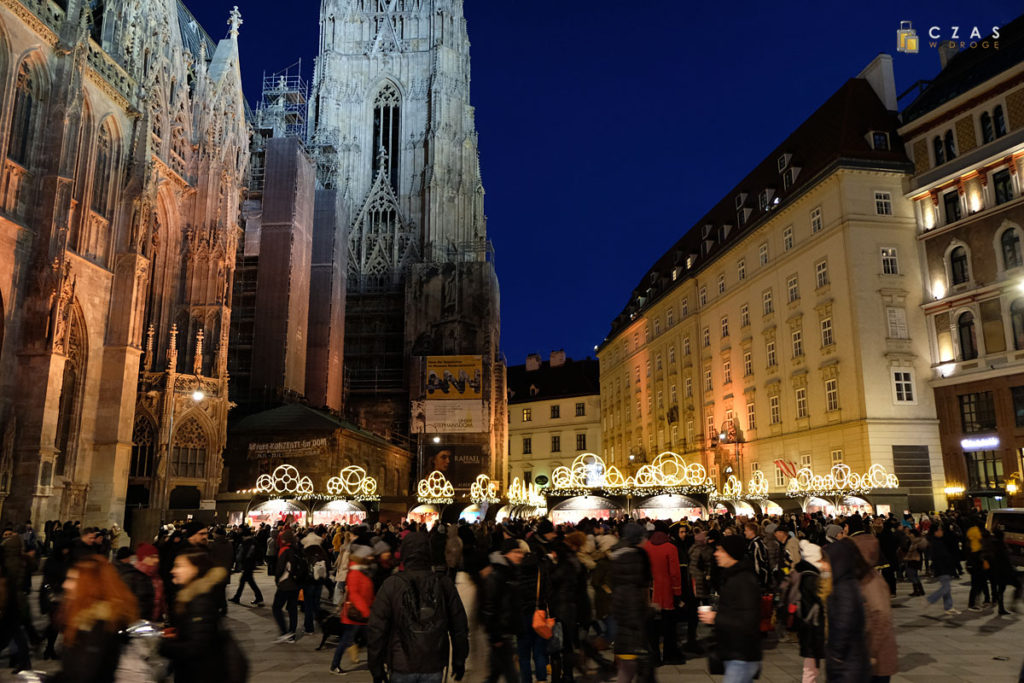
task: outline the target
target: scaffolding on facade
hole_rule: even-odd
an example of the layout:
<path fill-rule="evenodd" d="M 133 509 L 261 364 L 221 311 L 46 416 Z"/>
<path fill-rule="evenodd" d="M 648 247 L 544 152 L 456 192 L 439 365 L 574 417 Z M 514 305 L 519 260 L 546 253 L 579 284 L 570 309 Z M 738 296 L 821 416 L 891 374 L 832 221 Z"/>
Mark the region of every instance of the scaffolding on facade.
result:
<path fill-rule="evenodd" d="M 264 154 L 265 141 L 270 138 L 295 137 L 306 143 L 308 134 L 307 127 L 308 82 L 302 77 L 302 61 L 298 60 L 284 69 L 268 74 L 264 71 L 261 95 L 256 110 L 256 126 L 250 163 L 249 189 L 251 194 L 258 194 L 262 192 L 265 177 Z"/>

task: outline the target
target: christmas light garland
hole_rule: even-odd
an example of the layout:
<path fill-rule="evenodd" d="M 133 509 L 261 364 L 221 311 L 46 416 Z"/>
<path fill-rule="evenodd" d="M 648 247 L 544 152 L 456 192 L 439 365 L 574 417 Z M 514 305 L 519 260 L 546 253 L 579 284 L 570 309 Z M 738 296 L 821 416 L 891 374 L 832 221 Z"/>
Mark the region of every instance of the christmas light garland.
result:
<path fill-rule="evenodd" d="M 418 502 L 426 504 L 450 504 L 454 502 L 454 488 L 450 481 L 448 481 L 440 471 L 435 470 L 428 475 L 427 478 L 419 481 L 417 486 Z"/>
<path fill-rule="evenodd" d="M 872 465 L 865 474 L 854 473 L 846 464 L 835 464 L 828 475 L 816 475 L 808 468 L 802 468 L 797 471 L 796 477 L 790 479 L 787 489 L 787 497 L 844 498 L 851 495 L 866 495 L 874 489 L 894 489 L 899 487 L 899 481 L 896 475 L 887 472 L 884 466 L 876 463 Z"/>
<path fill-rule="evenodd" d="M 763 472 L 756 469 L 747 486 L 747 493 L 743 493 L 743 483 L 734 475 L 730 475 L 721 492 L 716 490 L 711 493 L 709 500 L 742 501 L 762 501 L 767 498 L 768 490 L 768 482 Z"/>
<path fill-rule="evenodd" d="M 625 477 L 616 466 L 606 467 L 600 456 L 592 453 L 580 454 L 569 467 L 561 466 L 552 471 L 552 489 L 544 493 L 548 496 L 564 496 L 587 495 L 602 492 L 612 495 L 631 495 L 641 496 L 671 494 L 683 495 L 712 492 L 714 487 L 704 467 L 698 463 L 689 464 L 678 454 L 666 451 L 659 455 L 651 463 L 641 466 L 633 476 Z"/>
<path fill-rule="evenodd" d="M 271 474 L 265 474 L 258 476 L 254 492 L 261 493 L 283 495 L 308 495 L 314 492 L 312 480 L 307 476 L 301 476 L 296 468 L 291 465 L 286 464 L 278 466 Z"/>
<path fill-rule="evenodd" d="M 545 509 L 547 505 L 546 498 L 538 492 L 534 483 L 525 484 L 517 477 L 512 480 L 506 495 L 509 505 L 530 507 L 540 509 Z"/>
<path fill-rule="evenodd" d="M 337 499 L 346 498 L 363 501 L 379 500 L 377 493 L 377 482 L 375 478 L 368 476 L 367 472 L 362 467 L 351 465 L 342 469 L 337 476 L 329 478 L 327 482 L 327 490 L 328 494 L 338 497 Z"/>

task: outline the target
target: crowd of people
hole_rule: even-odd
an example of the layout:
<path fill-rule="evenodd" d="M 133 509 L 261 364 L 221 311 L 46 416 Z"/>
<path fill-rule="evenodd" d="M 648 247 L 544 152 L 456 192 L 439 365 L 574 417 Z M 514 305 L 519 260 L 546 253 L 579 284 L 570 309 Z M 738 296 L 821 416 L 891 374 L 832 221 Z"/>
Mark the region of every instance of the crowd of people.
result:
<path fill-rule="evenodd" d="M 0 652 L 6 647 L 13 671 L 28 669 L 34 650 L 63 662 L 57 681 L 90 683 L 171 678 L 178 683 L 234 683 L 248 680 L 248 660 L 223 621 L 230 603 L 261 608 L 267 606 L 255 576 L 264 569 L 274 580 L 271 612 L 283 644 L 320 632 L 320 648 L 336 637 L 328 672 L 344 675 L 365 645 L 367 667 L 376 682 L 439 683 L 449 675 L 460 682 L 469 668 L 475 680 L 566 683 L 583 674 L 619 681 L 654 681 L 658 667 L 704 657 L 708 671 L 731 683 L 751 682 L 759 673 L 765 642 L 793 643 L 802 659 L 802 681 L 885 682 L 899 670 L 890 602 L 903 582 L 930 604 L 941 603 L 942 619 L 960 614 L 952 602 L 951 581 L 965 573 L 971 577 L 968 610 L 998 609 L 999 616 L 1012 612 L 1021 588 L 1000 530 L 987 530 L 981 518 L 951 512 L 918 517 L 806 514 L 752 518 L 715 515 L 706 520 L 594 520 L 557 525 L 546 519 L 425 525 L 412 522 L 304 527 L 286 520 L 272 526 L 209 527 L 199 522 L 166 526 L 152 542 L 126 543 L 124 534 L 48 521 L 41 537 L 29 526 L 4 530 L 0 548 Z M 126 632 L 140 618 L 163 627 L 156 654 L 164 666 L 139 669 Z M 41 634 L 35 627 L 30 602 L 33 573 L 41 573 L 37 610 L 47 623 Z M 930 575 L 937 590 L 927 595 L 921 578 Z"/>

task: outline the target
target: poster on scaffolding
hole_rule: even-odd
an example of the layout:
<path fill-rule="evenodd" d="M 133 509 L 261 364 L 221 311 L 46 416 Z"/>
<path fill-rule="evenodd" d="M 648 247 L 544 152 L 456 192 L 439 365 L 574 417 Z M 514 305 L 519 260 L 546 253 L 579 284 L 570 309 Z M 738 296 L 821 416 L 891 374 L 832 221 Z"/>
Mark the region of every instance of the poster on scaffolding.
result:
<path fill-rule="evenodd" d="M 475 355 L 461 355 L 459 356 L 430 356 L 426 357 L 425 399 L 430 400 L 453 400 L 482 399 L 482 357 Z"/>

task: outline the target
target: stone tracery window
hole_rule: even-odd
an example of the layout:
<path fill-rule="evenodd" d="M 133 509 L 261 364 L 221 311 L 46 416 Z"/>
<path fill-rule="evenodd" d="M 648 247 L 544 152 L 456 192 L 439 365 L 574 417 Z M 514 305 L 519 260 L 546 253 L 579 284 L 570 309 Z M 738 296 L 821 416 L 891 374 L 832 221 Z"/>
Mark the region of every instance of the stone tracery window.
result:
<path fill-rule="evenodd" d="M 374 99 L 373 126 L 373 165 L 371 171 L 374 175 L 383 163 L 393 190 L 398 193 L 398 156 L 400 148 L 400 95 L 393 84 L 387 83 L 380 90 Z M 386 158 L 381 160 L 382 152 Z"/>
<path fill-rule="evenodd" d="M 38 78 L 27 59 L 20 66 L 16 82 L 8 155 L 10 159 L 27 168 L 31 165 L 31 156 L 34 149 L 41 118 L 41 101 Z"/>
<path fill-rule="evenodd" d="M 155 445 L 156 441 L 153 424 L 149 419 L 140 416 L 136 420 L 133 431 L 132 442 L 132 451 L 129 476 L 134 477 L 151 477 L 153 472 Z"/>
<path fill-rule="evenodd" d="M 104 125 L 100 128 L 96 143 L 96 156 L 92 186 L 91 209 L 99 215 L 105 218 L 110 218 L 112 176 L 114 161 L 114 147 L 113 138 L 109 126 Z"/>
<path fill-rule="evenodd" d="M 176 477 L 195 478 L 205 478 L 206 457 L 208 446 L 207 435 L 195 418 L 190 418 L 175 430 L 171 463 L 171 475 Z"/>
<path fill-rule="evenodd" d="M 80 420 L 85 361 L 85 349 L 83 324 L 77 312 L 70 312 L 71 317 L 67 351 L 58 406 L 57 427 L 55 434 L 54 445 L 57 451 L 54 469 L 54 473 L 59 476 L 64 475 L 72 458 L 77 441 L 77 437 Z M 49 485 L 48 481 L 43 485 Z"/>

